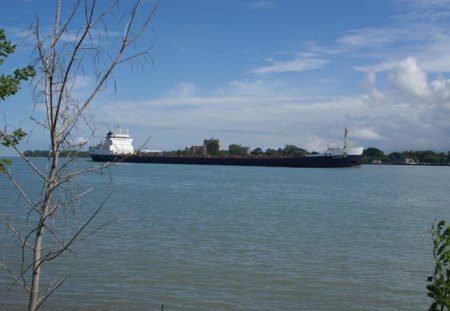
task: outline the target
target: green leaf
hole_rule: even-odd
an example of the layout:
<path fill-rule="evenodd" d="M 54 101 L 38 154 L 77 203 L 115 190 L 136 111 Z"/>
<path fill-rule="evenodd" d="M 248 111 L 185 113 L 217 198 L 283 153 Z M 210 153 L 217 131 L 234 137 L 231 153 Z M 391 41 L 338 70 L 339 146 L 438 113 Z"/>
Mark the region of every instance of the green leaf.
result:
<path fill-rule="evenodd" d="M 6 169 L 5 165 L 11 165 L 12 163 L 12 161 L 8 159 L 0 159 L 0 172 L 4 172 Z"/>
<path fill-rule="evenodd" d="M 13 74 L 2 74 L 0 77 L 0 99 L 3 100 L 8 97 L 15 94 L 19 90 L 21 81 L 26 81 L 30 78 L 35 76 L 35 72 L 34 67 L 30 65 L 23 68 L 19 68 L 15 70 Z M 15 51 L 16 46 L 6 39 L 3 29 L 0 29 L 0 66 L 4 63 L 4 59 Z"/>
<path fill-rule="evenodd" d="M 5 146 L 8 147 L 12 146 L 13 145 L 17 145 L 27 134 L 20 128 L 15 130 L 14 130 L 12 134 L 0 134 L 0 143 Z"/>

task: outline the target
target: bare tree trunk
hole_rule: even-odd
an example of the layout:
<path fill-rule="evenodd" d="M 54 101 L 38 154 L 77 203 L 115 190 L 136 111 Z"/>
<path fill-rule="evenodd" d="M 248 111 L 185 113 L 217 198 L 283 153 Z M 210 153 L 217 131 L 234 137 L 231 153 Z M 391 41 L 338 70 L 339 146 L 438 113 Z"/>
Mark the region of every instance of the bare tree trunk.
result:
<path fill-rule="evenodd" d="M 57 231 L 50 226 L 50 221 L 55 218 L 59 211 L 73 205 L 91 189 L 84 191 L 71 189 L 71 180 L 82 174 L 98 169 L 94 167 L 78 171 L 70 171 L 67 166 L 73 159 L 59 159 L 60 152 L 80 147 L 70 139 L 84 121 L 88 129 L 93 126 L 85 120 L 85 111 L 97 94 L 103 90 L 107 81 L 117 66 L 147 54 L 150 48 L 127 53 L 128 49 L 136 49 L 135 43 L 150 24 L 159 4 L 159 0 L 152 2 L 137 0 L 133 2 L 124 1 L 124 7 L 129 7 L 129 12 L 116 23 L 122 23 L 122 36 L 117 39 L 118 43 L 106 49 L 100 39 L 108 35 L 107 18 L 113 18 L 120 13 L 119 0 L 113 0 L 107 5 L 104 1 L 88 0 L 74 0 L 72 8 L 65 14 L 61 14 L 61 0 L 55 0 L 55 17 L 53 30 L 50 35 L 42 35 L 38 19 L 34 29 L 38 59 L 36 90 L 36 105 L 41 104 L 45 105 L 46 116 L 41 120 L 34 120 L 48 132 L 50 145 L 49 168 L 46 172 L 39 170 L 16 146 L 12 146 L 18 154 L 42 180 L 43 188 L 41 198 L 32 198 L 19 184 L 8 171 L 5 172 L 29 206 L 28 215 L 33 215 L 32 219 L 37 222 L 24 237 L 10 222 L 8 226 L 22 246 L 22 267 L 20 272 L 14 273 L 0 258 L 0 267 L 7 271 L 13 279 L 14 283 L 22 286 L 29 296 L 28 311 L 37 311 L 46 300 L 67 278 L 42 290 L 41 274 L 44 265 L 59 257 L 78 242 L 96 230 L 85 232 L 91 222 L 105 205 L 105 201 L 95 208 L 85 222 L 80 225 L 71 236 L 60 237 Z M 95 77 L 95 82 L 83 98 L 75 98 L 72 92 L 77 76 L 88 71 Z M 80 20 L 84 20 L 84 25 L 77 24 Z M 65 20 L 60 20 L 61 16 L 67 16 Z M 34 235 L 34 242 L 28 241 Z M 28 252 L 32 260 L 27 259 Z"/>
<path fill-rule="evenodd" d="M 54 154 L 54 155 L 45 190 L 45 196 L 44 202 L 42 207 L 42 211 L 37 228 L 34 245 L 33 254 L 33 261 L 32 274 L 29 305 L 28 307 L 28 311 L 33 311 L 38 309 L 39 305 L 39 287 L 41 276 L 41 268 L 42 258 L 41 254 L 42 250 L 42 244 L 44 235 L 45 225 L 47 219 L 49 215 L 49 207 L 52 201 L 53 181 L 56 175 L 58 157 L 58 153 Z"/>

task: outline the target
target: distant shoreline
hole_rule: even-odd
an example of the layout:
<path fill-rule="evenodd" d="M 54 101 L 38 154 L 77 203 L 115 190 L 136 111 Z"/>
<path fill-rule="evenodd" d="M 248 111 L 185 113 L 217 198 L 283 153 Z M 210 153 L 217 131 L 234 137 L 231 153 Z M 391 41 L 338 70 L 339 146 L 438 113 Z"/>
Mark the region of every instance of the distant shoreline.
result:
<path fill-rule="evenodd" d="M 450 164 L 448 163 L 444 164 L 434 163 L 418 163 L 414 164 L 404 163 L 388 163 L 390 162 L 382 163 L 364 163 L 363 161 L 362 165 L 368 165 L 379 166 L 383 165 L 394 166 L 440 166 L 444 167 L 446 166 L 450 166 Z"/>

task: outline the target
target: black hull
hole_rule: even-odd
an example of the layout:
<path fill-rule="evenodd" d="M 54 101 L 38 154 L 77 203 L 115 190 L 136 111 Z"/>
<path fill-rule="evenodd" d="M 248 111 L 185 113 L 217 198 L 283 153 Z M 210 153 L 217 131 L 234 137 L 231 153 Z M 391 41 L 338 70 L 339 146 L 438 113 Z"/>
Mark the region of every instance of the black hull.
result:
<path fill-rule="evenodd" d="M 280 158 L 250 157 L 203 157 L 199 156 L 195 157 L 183 156 L 156 156 L 146 155 L 142 156 L 136 155 L 99 155 L 91 154 L 92 161 L 105 162 L 116 162 L 139 163 L 174 164 L 209 165 L 247 166 L 283 167 L 300 167 L 323 168 L 352 167 L 361 165 L 361 156 L 355 155 L 350 155 L 345 157 L 337 156 L 321 156 L 294 158 Z"/>

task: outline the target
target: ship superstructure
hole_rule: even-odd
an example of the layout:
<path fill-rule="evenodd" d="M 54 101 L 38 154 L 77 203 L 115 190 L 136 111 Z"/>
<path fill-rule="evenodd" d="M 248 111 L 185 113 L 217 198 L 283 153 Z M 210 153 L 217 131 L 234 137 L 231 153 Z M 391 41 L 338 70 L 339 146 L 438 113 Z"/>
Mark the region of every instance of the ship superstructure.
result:
<path fill-rule="evenodd" d="M 122 129 L 117 126 L 115 133 L 109 131 L 106 136 L 104 142 L 97 145 L 98 146 L 90 147 L 89 150 L 90 154 L 105 155 L 132 155 L 135 153 L 134 148 L 132 143 L 133 141 L 127 130 Z"/>

